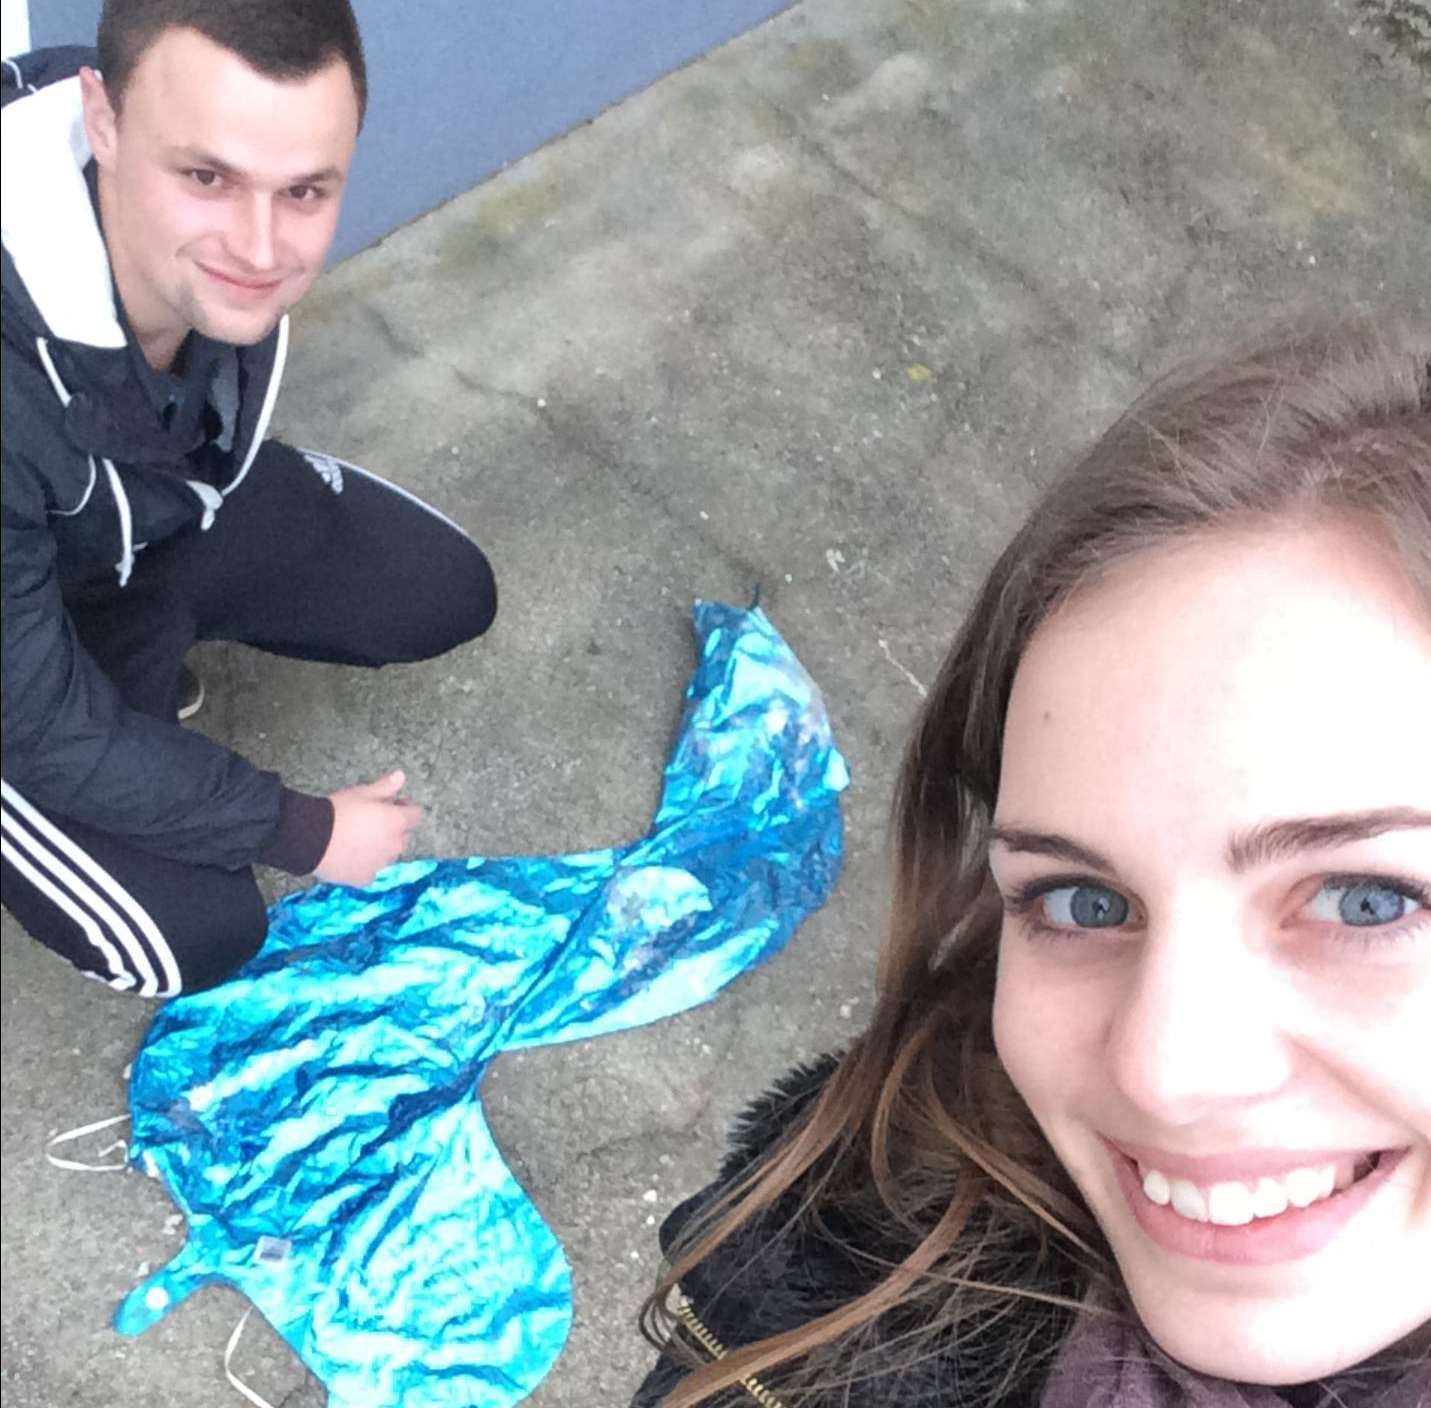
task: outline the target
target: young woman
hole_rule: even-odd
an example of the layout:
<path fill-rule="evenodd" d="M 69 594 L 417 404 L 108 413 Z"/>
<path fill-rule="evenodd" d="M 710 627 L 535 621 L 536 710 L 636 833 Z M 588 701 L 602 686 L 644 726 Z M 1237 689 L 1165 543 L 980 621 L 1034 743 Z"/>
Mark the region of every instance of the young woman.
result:
<path fill-rule="evenodd" d="M 1036 1408 L 1273 1408 L 1277 1404 L 1431 1407 L 1431 334 L 1360 324 L 1290 334 L 1154 388 L 1048 493 L 996 565 L 933 688 L 904 762 L 895 810 L 897 885 L 872 1026 L 845 1056 L 793 1074 L 748 1113 L 718 1182 L 677 1210 L 662 1230 L 669 1271 L 647 1308 L 647 1330 L 666 1352 L 637 1397 L 638 1408 L 1025 1406 Z"/>

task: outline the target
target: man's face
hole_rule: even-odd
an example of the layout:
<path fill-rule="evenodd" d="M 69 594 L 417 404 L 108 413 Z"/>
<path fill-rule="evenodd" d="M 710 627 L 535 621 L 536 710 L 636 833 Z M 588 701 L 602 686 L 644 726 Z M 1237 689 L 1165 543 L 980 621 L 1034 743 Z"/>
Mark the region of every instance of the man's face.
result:
<path fill-rule="evenodd" d="M 166 366 L 191 328 L 219 341 L 243 345 L 260 341 L 315 280 L 335 232 L 342 190 L 356 144 L 359 116 L 351 75 L 341 59 L 300 80 L 276 80 L 260 74 L 235 54 L 187 27 L 164 31 L 136 64 L 116 115 L 97 75 L 87 70 L 81 74 L 87 132 L 99 167 L 104 232 L 124 308 L 151 364 Z"/>

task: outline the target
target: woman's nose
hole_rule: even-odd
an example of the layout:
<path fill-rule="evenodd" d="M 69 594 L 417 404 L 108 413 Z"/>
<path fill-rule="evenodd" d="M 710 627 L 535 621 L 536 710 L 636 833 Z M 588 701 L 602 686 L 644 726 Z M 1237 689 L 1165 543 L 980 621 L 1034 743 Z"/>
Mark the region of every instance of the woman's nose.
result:
<path fill-rule="evenodd" d="M 1113 1079 L 1134 1104 L 1167 1126 L 1191 1124 L 1218 1110 L 1268 1098 L 1284 1086 L 1292 1073 L 1293 1052 L 1284 1025 L 1289 996 L 1265 947 L 1243 930 L 1244 920 L 1236 913 L 1211 904 L 1186 906 L 1182 913 L 1150 924 L 1124 1003 L 1115 1013 L 1108 1034 L 1108 1058 Z"/>

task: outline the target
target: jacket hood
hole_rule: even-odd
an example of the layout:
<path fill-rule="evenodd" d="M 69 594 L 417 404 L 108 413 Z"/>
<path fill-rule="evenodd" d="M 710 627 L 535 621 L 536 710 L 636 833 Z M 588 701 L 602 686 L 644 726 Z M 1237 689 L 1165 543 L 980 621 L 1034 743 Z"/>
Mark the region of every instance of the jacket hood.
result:
<path fill-rule="evenodd" d="M 73 74 L 38 88 L 26 82 L 26 91 L 0 109 L 0 233 L 5 251 L 4 290 L 12 311 L 25 322 L 32 334 L 99 349 L 123 350 L 127 341 L 118 316 L 107 250 L 91 202 L 84 171 L 92 155 L 85 129 L 77 71 L 87 51 L 65 51 L 78 57 Z"/>

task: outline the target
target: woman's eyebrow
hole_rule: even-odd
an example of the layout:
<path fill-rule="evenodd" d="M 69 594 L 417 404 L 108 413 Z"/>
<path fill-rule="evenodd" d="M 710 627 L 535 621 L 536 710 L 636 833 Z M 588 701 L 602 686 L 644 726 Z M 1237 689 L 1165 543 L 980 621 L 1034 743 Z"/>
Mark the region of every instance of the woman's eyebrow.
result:
<path fill-rule="evenodd" d="M 1112 874 L 1115 868 L 1097 852 L 1063 835 L 1014 827 L 996 826 L 990 832 L 991 842 L 996 842 L 1013 851 L 1044 855 L 1097 869 Z"/>
<path fill-rule="evenodd" d="M 1226 854 L 1228 865 L 1238 874 L 1304 850 L 1324 849 L 1372 838 L 1393 830 L 1431 828 L 1431 813 L 1408 807 L 1395 807 L 1363 812 L 1280 820 L 1262 824 L 1231 837 Z M 1010 826 L 994 826 L 989 839 L 1011 851 L 1042 855 L 1083 865 L 1111 874 L 1116 873 L 1114 866 L 1096 850 L 1061 834 Z"/>
<path fill-rule="evenodd" d="M 1431 827 L 1431 813 L 1408 807 L 1393 807 L 1362 812 L 1282 820 L 1266 823 L 1234 836 L 1228 843 L 1227 858 L 1229 866 L 1238 873 L 1305 850 L 1325 849 L 1375 837 L 1389 831 Z"/>

